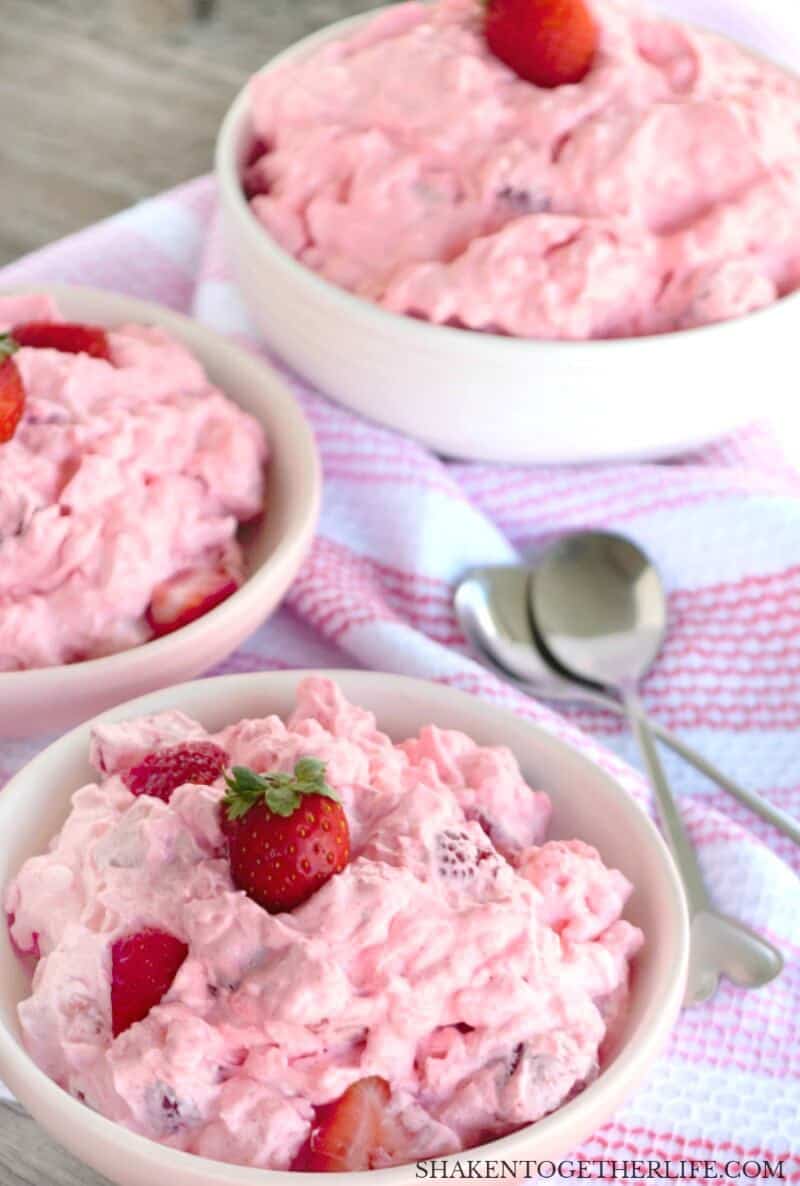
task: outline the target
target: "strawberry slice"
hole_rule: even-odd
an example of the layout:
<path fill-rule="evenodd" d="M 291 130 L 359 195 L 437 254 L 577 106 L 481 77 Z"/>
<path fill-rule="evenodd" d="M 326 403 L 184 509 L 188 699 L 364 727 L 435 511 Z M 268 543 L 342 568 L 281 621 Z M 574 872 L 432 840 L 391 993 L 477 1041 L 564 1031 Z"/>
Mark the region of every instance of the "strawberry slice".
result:
<path fill-rule="evenodd" d="M 218 568 L 193 568 L 184 570 L 156 586 L 146 613 L 146 620 L 156 638 L 173 632 L 200 618 L 236 592 L 239 586 L 237 581 L 228 569 Z"/>
<path fill-rule="evenodd" d="M 13 930 L 16 920 L 16 915 L 12 912 L 7 912 L 6 915 L 7 926 L 12 947 L 19 958 L 23 960 L 30 959 L 35 962 L 41 958 L 39 942 L 40 937 L 38 932 L 32 932 L 30 947 L 24 948 L 18 943 L 13 934 Z"/>
<path fill-rule="evenodd" d="M 169 933 L 155 929 L 147 929 L 116 941 L 112 944 L 111 957 L 112 961 L 111 982 L 112 1031 L 115 1038 L 135 1023 L 145 1018 L 151 1009 L 157 1005 L 168 991 L 188 954 L 189 948 L 184 942 Z"/>
<path fill-rule="evenodd" d="M 5 443 L 13 438 L 24 411 L 25 403 L 25 391 L 21 376 L 12 356 L 19 344 L 9 334 L 0 334 L 0 444 Z"/>
<path fill-rule="evenodd" d="M 325 764 L 313 758 L 305 758 L 297 762 L 293 775 L 278 773 L 259 775 L 246 767 L 236 766 L 226 778 L 228 789 L 222 808 L 222 827 L 227 837 L 231 873 L 234 884 L 270 913 L 289 911 L 305 901 L 334 875 L 342 871 L 349 861 L 350 841 L 347 819 L 338 798 L 325 781 Z"/>
<path fill-rule="evenodd" d="M 353 1083 L 340 1098 L 317 1109 L 310 1134 L 290 1165 L 291 1170 L 310 1172 L 356 1171 L 377 1168 L 390 1163 L 401 1146 L 400 1134 L 386 1113 L 391 1092 L 388 1083 L 380 1077 L 372 1076 Z"/>
<path fill-rule="evenodd" d="M 44 322 L 29 322 L 15 326 L 12 331 L 12 336 L 20 346 L 39 348 L 48 348 L 72 354 L 84 353 L 96 358 L 110 360 L 110 353 L 107 335 L 101 327 L 72 323 Z"/>
<path fill-rule="evenodd" d="M 185 743 L 148 754 L 139 763 L 128 770 L 123 776 L 124 783 L 135 796 L 148 795 L 169 803 L 173 792 L 180 787 L 189 784 L 208 786 L 213 784 L 222 773 L 228 761 L 228 756 L 222 748 L 211 742 L 198 741 Z"/>
<path fill-rule="evenodd" d="M 589 71 L 597 50 L 599 32 L 585 0 L 488 0 L 485 29 L 486 40 L 493 54 L 513 70 L 519 77 L 540 87 L 549 88 L 580 82 Z"/>

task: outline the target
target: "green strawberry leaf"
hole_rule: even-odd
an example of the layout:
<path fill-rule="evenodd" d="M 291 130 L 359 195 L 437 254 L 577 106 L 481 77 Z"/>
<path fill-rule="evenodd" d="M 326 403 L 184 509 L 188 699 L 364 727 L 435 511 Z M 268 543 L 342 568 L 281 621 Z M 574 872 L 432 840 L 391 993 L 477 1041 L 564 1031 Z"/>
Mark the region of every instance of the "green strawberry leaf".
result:
<path fill-rule="evenodd" d="M 3 361 L 15 353 L 19 348 L 19 346 L 10 333 L 0 333 L 0 361 Z"/>
<path fill-rule="evenodd" d="M 300 804 L 303 792 L 298 784 L 290 784 L 281 783 L 267 788 L 264 794 L 265 803 L 272 813 L 284 817 L 290 817 Z"/>
<path fill-rule="evenodd" d="M 263 791 L 265 786 L 263 779 L 248 767 L 237 766 L 232 769 L 233 778 L 227 775 L 226 780 L 228 785 L 244 794 L 257 794 Z"/>
<path fill-rule="evenodd" d="M 325 781 L 326 763 L 314 758 L 303 758 L 296 763 L 293 775 L 282 772 L 259 774 L 247 767 L 235 766 L 225 777 L 227 792 L 223 800 L 223 805 L 231 822 L 241 819 L 258 803 L 264 803 L 272 813 L 285 818 L 290 817 L 301 804 L 303 795 L 317 794 L 339 802 L 339 797 Z"/>
<path fill-rule="evenodd" d="M 325 763 L 320 760 L 313 758 L 303 758 L 295 764 L 295 778 L 300 781 L 317 782 L 324 781 L 324 777 L 326 768 Z"/>

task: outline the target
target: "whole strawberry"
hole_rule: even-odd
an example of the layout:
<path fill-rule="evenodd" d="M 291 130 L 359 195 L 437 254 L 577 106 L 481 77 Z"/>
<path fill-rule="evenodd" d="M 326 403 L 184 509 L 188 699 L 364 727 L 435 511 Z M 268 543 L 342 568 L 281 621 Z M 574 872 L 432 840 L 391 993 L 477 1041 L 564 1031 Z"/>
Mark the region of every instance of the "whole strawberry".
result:
<path fill-rule="evenodd" d="M 488 0 L 485 30 L 487 42 L 492 52 L 521 78 L 540 87 L 549 88 L 580 82 L 590 70 L 597 49 L 598 37 L 597 26 L 584 0 Z"/>
<path fill-rule="evenodd" d="M 270 913 L 288 911 L 304 902 L 334 875 L 344 869 L 349 860 L 350 842 L 347 820 L 337 796 L 325 781 L 325 764 L 313 757 L 297 761 L 293 775 L 282 773 L 258 774 L 246 767 L 236 766 L 226 780 L 229 789 L 222 803 L 222 827 L 227 837 L 230 866 L 234 884 Z"/>
<path fill-rule="evenodd" d="M 18 348 L 18 343 L 9 334 L 0 334 L 0 445 L 13 438 L 25 407 L 25 391 L 20 373 L 12 356 Z"/>

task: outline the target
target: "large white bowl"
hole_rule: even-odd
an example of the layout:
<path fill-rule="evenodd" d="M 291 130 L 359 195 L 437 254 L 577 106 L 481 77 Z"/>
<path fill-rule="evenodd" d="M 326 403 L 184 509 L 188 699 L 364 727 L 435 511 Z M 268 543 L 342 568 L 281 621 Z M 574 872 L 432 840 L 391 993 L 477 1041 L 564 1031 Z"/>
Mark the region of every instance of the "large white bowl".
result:
<path fill-rule="evenodd" d="M 529 341 L 444 327 L 390 313 L 325 281 L 280 248 L 251 213 L 239 181 L 252 141 L 247 86 L 235 100 L 222 125 L 217 142 L 216 167 L 226 230 L 242 294 L 263 337 L 298 373 L 350 408 L 415 438 L 446 455 L 488 461 L 551 463 L 668 456 L 719 436 L 791 398 L 790 342 L 800 323 L 800 295 L 791 296 L 756 314 L 727 323 L 649 338 L 584 342 Z M 799 44 L 795 0 L 745 0 L 733 8 L 731 31 L 766 56 Z M 374 15 L 368 14 L 327 27 L 268 62 L 265 73 L 309 55 L 326 42 L 345 36 Z M 710 25 L 725 25 L 718 0 L 670 0 L 658 6 Z"/>
<path fill-rule="evenodd" d="M 644 812 L 610 776 L 543 729 L 450 688 L 397 676 L 348 671 L 331 673 L 351 700 L 374 711 L 381 727 L 396 739 L 414 734 L 427 722 L 464 730 L 481 743 L 509 745 L 532 784 L 548 791 L 554 803 L 553 837 L 580 837 L 596 846 L 608 864 L 620 868 L 636 887 L 624 914 L 645 931 L 646 942 L 634 965 L 630 1010 L 615 1052 L 597 1080 L 576 1098 L 542 1121 L 471 1153 L 470 1157 L 551 1159 L 566 1153 L 606 1122 L 644 1076 L 660 1052 L 680 1008 L 687 968 L 688 926 L 681 888 L 665 845 Z M 176 1186 L 306 1186 L 320 1181 L 318 1175 L 280 1173 L 234 1167 L 177 1152 L 129 1132 L 84 1107 L 46 1077 L 29 1058 L 20 1041 L 16 1006 L 29 992 L 29 980 L 12 953 L 6 926 L 0 927 L 0 1075 L 39 1122 L 57 1140 L 119 1186 L 146 1186 L 166 1182 Z M 84 725 L 50 746 L 13 779 L 0 796 L 0 888 L 4 887 L 28 857 L 41 851 L 65 819 L 72 792 L 93 777 L 87 759 L 91 725 Z M 119 719 L 171 708 L 181 709 L 214 731 L 241 718 L 290 712 L 301 671 L 216 678 L 161 691 L 107 713 L 104 719 Z M 371 1186 L 404 1186 L 414 1180 L 414 1166 L 348 1175 L 346 1181 Z"/>
<path fill-rule="evenodd" d="M 53 285 L 47 286 L 65 317 L 110 327 L 127 321 L 161 326 L 186 344 L 203 365 L 211 378 L 231 399 L 256 418 L 263 427 L 271 447 L 263 519 L 241 531 L 247 579 L 233 596 L 191 625 L 159 639 L 109 657 L 68 665 L 0 674 L 0 737 L 22 737 L 68 727 L 130 697 L 193 677 L 225 658 L 269 616 L 289 587 L 311 543 L 318 514 L 321 486 L 320 466 L 313 434 L 295 397 L 272 368 L 205 327 L 157 305 L 98 290 Z"/>

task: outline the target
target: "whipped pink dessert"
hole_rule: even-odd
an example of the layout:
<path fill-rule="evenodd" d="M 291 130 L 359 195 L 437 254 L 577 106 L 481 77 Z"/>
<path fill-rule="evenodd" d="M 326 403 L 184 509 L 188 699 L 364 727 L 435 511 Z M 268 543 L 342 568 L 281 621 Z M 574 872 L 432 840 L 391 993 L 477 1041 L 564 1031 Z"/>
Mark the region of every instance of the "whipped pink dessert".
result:
<path fill-rule="evenodd" d="M 762 308 L 800 287 L 800 81 L 720 37 L 653 16 L 629 0 L 591 0 L 600 40 L 591 69 L 581 83 L 544 90 L 513 73 L 486 45 L 483 0 L 438 0 L 394 6 L 343 40 L 251 81 L 251 115 L 258 146 L 243 180 L 253 213 L 279 245 L 326 279 L 395 312 L 466 328 L 530 338 L 589 339 L 664 333 L 728 319 Z"/>
<path fill-rule="evenodd" d="M 27 1050 L 45 1072 L 91 1108 L 153 1140 L 221 1161 L 272 1169 L 306 1166 L 310 1149 L 321 1162 L 333 1115 L 346 1128 L 348 1100 L 380 1110 L 380 1133 L 361 1168 L 404 1162 L 467 1148 L 537 1120 L 557 1107 L 597 1076 L 605 1036 L 625 1013 L 629 965 L 643 938 L 621 915 L 631 885 L 581 841 L 546 841 L 549 799 L 528 786 L 508 749 L 479 747 L 468 736 L 432 726 L 396 745 L 329 681 L 313 677 L 302 683 L 291 719 L 244 720 L 211 736 L 179 711 L 96 728 L 91 757 L 99 779 L 75 793 L 69 818 L 47 852 L 28 861 L 7 891 L 6 904 L 15 946 L 38 957 L 32 992 L 18 1009 Z M 215 755 L 236 769 L 289 774 L 304 758 L 317 758 L 349 826 L 349 862 L 294 910 L 271 914 L 233 883 L 229 851 L 230 825 L 223 826 L 224 780 L 214 776 Z M 163 995 L 140 1020 L 120 1022 L 119 963 L 155 932 L 170 943 Z M 196 781 L 157 798 L 153 763 L 171 771 L 193 746 Z"/>
<path fill-rule="evenodd" d="M 0 445 L 0 672 L 42 667 L 102 656 L 137 645 L 188 622 L 232 592 L 243 579 L 242 557 L 236 538 L 238 525 L 262 512 L 267 446 L 260 426 L 210 383 L 198 361 L 177 341 L 158 328 L 128 324 L 107 332 L 66 325 L 48 296 L 0 298 L 0 334 L 17 332 L 22 342 L 5 365 L 14 367 L 24 393 L 24 410 L 13 434 Z M 85 352 L 80 337 L 96 338 L 101 357 Z M 61 348 L 39 344 L 56 340 Z"/>

